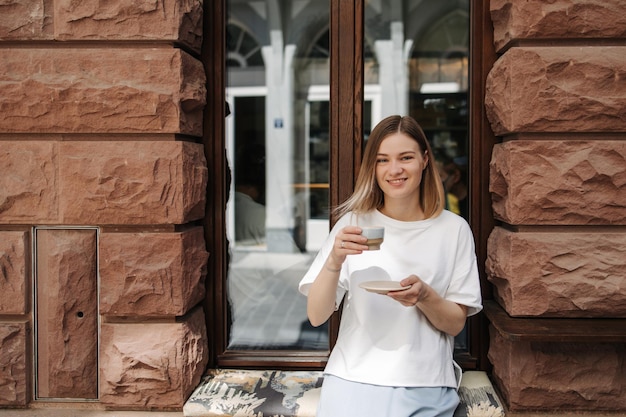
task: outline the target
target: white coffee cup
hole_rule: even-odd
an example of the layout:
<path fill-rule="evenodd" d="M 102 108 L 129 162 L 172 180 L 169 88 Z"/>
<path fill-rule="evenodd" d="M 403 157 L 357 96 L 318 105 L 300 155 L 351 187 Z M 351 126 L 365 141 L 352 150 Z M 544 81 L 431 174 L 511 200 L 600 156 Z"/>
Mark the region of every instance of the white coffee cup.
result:
<path fill-rule="evenodd" d="M 367 237 L 367 241 L 366 244 L 370 250 L 379 250 L 384 238 L 384 227 L 375 226 L 371 227 L 361 227 L 363 236 Z"/>

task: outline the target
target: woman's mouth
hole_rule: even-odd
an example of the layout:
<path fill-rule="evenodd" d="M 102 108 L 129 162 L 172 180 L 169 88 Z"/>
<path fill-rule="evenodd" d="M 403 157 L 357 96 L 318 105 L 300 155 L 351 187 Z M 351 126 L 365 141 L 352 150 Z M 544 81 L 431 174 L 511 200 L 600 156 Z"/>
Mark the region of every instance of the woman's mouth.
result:
<path fill-rule="evenodd" d="M 392 179 L 386 181 L 391 185 L 400 185 L 406 181 L 406 178 L 401 178 L 397 179 Z"/>

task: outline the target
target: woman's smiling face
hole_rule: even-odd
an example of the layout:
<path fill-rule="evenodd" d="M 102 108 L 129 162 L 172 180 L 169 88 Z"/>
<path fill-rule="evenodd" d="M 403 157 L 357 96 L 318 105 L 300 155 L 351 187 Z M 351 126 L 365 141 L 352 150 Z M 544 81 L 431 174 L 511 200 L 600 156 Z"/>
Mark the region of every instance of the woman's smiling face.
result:
<path fill-rule="evenodd" d="M 408 135 L 401 133 L 395 133 L 382 140 L 377 154 L 376 167 L 376 180 L 385 196 L 385 205 L 392 199 L 398 199 L 403 200 L 410 199 L 418 202 L 420 186 L 424 169 L 428 163 L 428 157 L 423 155 L 418 143 Z"/>

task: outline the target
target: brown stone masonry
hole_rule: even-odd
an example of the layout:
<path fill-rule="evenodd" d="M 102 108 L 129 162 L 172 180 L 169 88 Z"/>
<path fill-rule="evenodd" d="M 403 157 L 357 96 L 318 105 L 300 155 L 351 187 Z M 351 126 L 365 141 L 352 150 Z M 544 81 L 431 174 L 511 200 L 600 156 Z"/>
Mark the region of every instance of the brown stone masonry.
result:
<path fill-rule="evenodd" d="M 143 41 L 166 40 L 174 41 L 196 52 L 200 50 L 202 39 L 202 2 L 197 0 L 181 0 L 173 1 L 141 2 L 133 0 L 120 0 L 103 2 L 89 1 L 55 0 L 53 4 L 54 10 L 54 38 L 58 40 L 104 40 Z"/>
<path fill-rule="evenodd" d="M 0 216 L 0 222 L 20 224 L 66 224 L 70 225 L 93 224 L 97 225 L 110 224 L 178 224 L 201 218 L 204 212 L 204 191 L 207 180 L 207 168 L 201 145 L 187 142 L 115 141 L 31 141 L 23 142 L 15 141 L 2 141 L 0 163 L 11 175 L 0 176 L 0 186 L 3 192 Z"/>
<path fill-rule="evenodd" d="M 101 364 L 100 401 L 111 408 L 162 409 L 180 409 L 199 381 L 208 359 L 206 340 L 206 330 L 203 311 L 199 306 L 187 316 L 174 322 L 139 322 L 135 323 L 117 322 L 103 323 L 101 330 Z"/>
<path fill-rule="evenodd" d="M 525 225 L 626 225 L 626 140 L 602 140 L 596 135 L 590 135 L 588 140 L 569 139 L 566 134 L 559 134 L 557 139 L 543 140 L 515 140 L 496 145 L 492 154 L 490 180 L 494 214 L 496 218 L 510 224 Z"/>
<path fill-rule="evenodd" d="M 197 59 L 202 42 L 202 0 L 131 1 L 16 0 L 0 3 L 0 408 L 47 407 L 47 401 L 89 401 L 104 409 L 180 409 L 201 378 L 208 361 L 206 325 L 201 305 L 205 292 L 207 254 L 203 231 L 197 222 L 205 216 L 208 170 L 202 142 L 203 116 L 207 93 L 203 64 Z"/>
<path fill-rule="evenodd" d="M 24 406 L 31 400 L 32 386 L 32 379 L 31 374 L 32 370 L 31 349 L 31 323 L 24 318 L 20 321 L 11 321 L 5 320 L 0 323 L 0 396 L 3 405 Z"/>
<path fill-rule="evenodd" d="M 179 133 L 201 136 L 201 113 L 205 102 L 204 76 L 201 63 L 179 49 L 161 48 L 126 48 L 122 49 L 104 48 L 56 48 L 0 49 L 0 131 L 5 133 L 22 132 L 55 133 Z"/>
<path fill-rule="evenodd" d="M 32 342 L 32 323 L 25 314 L 30 310 L 30 282 L 27 275 L 30 270 L 28 251 L 29 247 L 29 241 L 25 232 L 0 231 L 0 290 L 0 404 L 26 405 L 30 400 L 32 391 Z"/>
<path fill-rule="evenodd" d="M 623 110 L 626 106 L 626 46 L 612 47 L 513 47 L 503 54 L 491 70 L 487 82 L 486 110 L 494 131 L 498 135 L 525 132 L 623 132 L 626 128 L 626 114 Z"/>
<path fill-rule="evenodd" d="M 610 233 L 598 231 L 561 233 L 545 231 L 531 232 L 513 232 L 497 227 L 489 237 L 490 252 L 487 261 L 488 276 L 496 288 L 496 297 L 512 316 L 573 317 L 626 317 L 626 299 L 624 292 L 623 258 L 626 251 L 626 236 L 622 233 Z"/>
<path fill-rule="evenodd" d="M 604 411 L 623 411 L 626 407 L 626 396 L 624 396 L 624 381 L 626 377 L 625 347 L 624 343 L 572 342 L 568 343 L 508 340 L 491 326 L 490 331 L 491 338 L 490 345 L 496 347 L 489 350 L 489 360 L 495 364 L 493 376 L 512 410 L 585 410 L 597 412 Z"/>
<path fill-rule="evenodd" d="M 29 311 L 30 305 L 28 294 L 30 294 L 30 286 L 27 277 L 27 273 L 30 269 L 28 264 L 29 258 L 27 255 L 29 248 L 29 241 L 26 232 L 20 232 L 0 231 L 0 272 L 0 279 L 2 291 L 0 291 L 0 314 L 11 315 L 22 315 Z"/>
<path fill-rule="evenodd" d="M 139 317 L 164 316 L 182 316 L 204 298 L 204 283 L 208 253 L 204 250 L 203 231 L 199 226 L 180 233 L 102 233 L 100 249 L 100 273 L 101 277 L 100 300 L 101 313 L 106 316 Z"/>
<path fill-rule="evenodd" d="M 487 274 L 494 287 L 494 303 L 488 316 L 492 319 L 489 358 L 493 365 L 493 375 L 511 411 L 548 410 L 625 411 L 626 407 L 625 327 L 623 319 L 626 314 L 626 124 L 626 2 L 619 0 L 570 0 L 540 1 L 490 0 L 495 46 L 500 55 L 487 78 L 485 104 L 492 129 L 503 140 L 493 148 L 490 170 L 490 189 L 494 216 L 500 223 L 492 232 L 488 242 Z M 603 320 L 603 326 L 594 326 L 594 320 Z M 559 326 L 572 326 L 570 333 Z"/>
<path fill-rule="evenodd" d="M 69 41 L 73 40 L 134 41 L 176 41 L 194 50 L 199 51 L 202 39 L 202 2 L 195 0 L 188 0 L 148 2 L 139 2 L 131 0 L 118 0 L 103 2 L 88 0 L 78 2 L 70 0 L 17 0 L 0 4 L 0 40 L 58 40 Z"/>
<path fill-rule="evenodd" d="M 604 39 L 618 39 L 626 37 L 626 16 L 625 12 L 626 4 L 621 0 L 587 0 L 583 1 L 569 0 L 561 0 L 548 2 L 544 0 L 527 0 L 523 1 L 505 0 L 491 0 L 490 4 L 496 50 L 501 51 L 511 43 L 518 42 L 535 42 L 544 40 L 583 39 L 591 40 Z"/>

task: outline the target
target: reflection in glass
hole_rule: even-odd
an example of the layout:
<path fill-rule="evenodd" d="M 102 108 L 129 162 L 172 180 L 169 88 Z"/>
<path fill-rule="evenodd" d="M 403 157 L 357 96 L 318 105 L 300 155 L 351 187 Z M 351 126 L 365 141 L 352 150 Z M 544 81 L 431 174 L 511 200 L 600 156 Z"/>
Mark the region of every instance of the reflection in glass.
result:
<path fill-rule="evenodd" d="M 248 1 L 228 1 L 229 21 L 227 27 L 227 98 L 231 111 L 227 121 L 227 152 L 232 175 L 227 216 L 230 257 L 227 285 L 230 319 L 228 348 L 249 350 L 286 349 L 328 350 L 328 325 L 317 328 L 310 326 L 306 314 L 306 298 L 298 292 L 297 285 L 309 266 L 328 230 L 329 198 L 328 152 L 329 54 L 329 1 L 280 2 Z"/>

